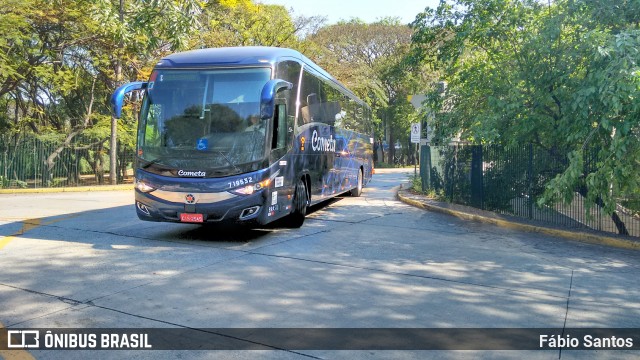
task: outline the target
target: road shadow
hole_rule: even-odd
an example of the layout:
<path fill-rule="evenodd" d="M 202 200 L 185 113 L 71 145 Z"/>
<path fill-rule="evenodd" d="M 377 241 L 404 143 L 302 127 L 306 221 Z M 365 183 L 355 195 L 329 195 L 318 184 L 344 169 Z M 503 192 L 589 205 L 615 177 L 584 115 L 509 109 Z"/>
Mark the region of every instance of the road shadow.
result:
<path fill-rule="evenodd" d="M 0 250 L 15 241 L 21 239 L 73 242 L 93 245 L 97 248 L 104 249 L 123 242 L 122 239 L 136 239 L 149 240 L 152 242 L 141 242 L 137 245 L 153 246 L 153 241 L 184 241 L 220 244 L 228 243 L 233 244 L 258 242 L 267 235 L 280 231 L 297 231 L 287 227 L 285 222 L 280 220 L 266 225 L 246 225 L 225 223 L 207 224 L 196 224 L 142 221 L 136 216 L 134 204 L 100 209 L 68 213 L 60 215 L 33 218 L 17 221 L 8 222 L 0 225 L 0 235 L 5 237 L 4 243 L 0 243 Z M 307 214 L 310 215 L 341 200 L 343 198 L 334 198 L 309 207 Z M 78 233 L 86 231 L 85 237 Z"/>

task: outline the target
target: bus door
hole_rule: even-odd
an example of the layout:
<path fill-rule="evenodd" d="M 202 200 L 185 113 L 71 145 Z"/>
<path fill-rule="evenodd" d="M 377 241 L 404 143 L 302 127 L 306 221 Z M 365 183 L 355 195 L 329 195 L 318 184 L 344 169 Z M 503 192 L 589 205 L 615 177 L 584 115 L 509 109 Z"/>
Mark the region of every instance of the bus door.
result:
<path fill-rule="evenodd" d="M 337 187 L 340 192 L 347 190 L 348 182 L 347 176 L 349 172 L 350 162 L 351 161 L 350 156 L 351 155 L 348 148 L 348 140 L 345 136 L 343 131 L 338 130 L 336 133 L 336 140 L 335 163 L 336 171 L 338 175 L 337 182 Z"/>
<path fill-rule="evenodd" d="M 272 183 L 270 187 L 271 193 L 267 195 L 268 216 L 273 217 L 277 217 L 288 214 L 291 206 L 291 197 L 295 184 L 296 177 L 294 164 L 291 163 L 291 156 L 285 156 L 289 153 L 292 146 L 293 122 L 293 117 L 288 114 L 286 96 L 288 96 L 289 89 L 278 94 L 278 97 L 275 102 L 274 115 L 270 128 L 271 133 L 270 150 L 270 162 L 273 166 Z"/>

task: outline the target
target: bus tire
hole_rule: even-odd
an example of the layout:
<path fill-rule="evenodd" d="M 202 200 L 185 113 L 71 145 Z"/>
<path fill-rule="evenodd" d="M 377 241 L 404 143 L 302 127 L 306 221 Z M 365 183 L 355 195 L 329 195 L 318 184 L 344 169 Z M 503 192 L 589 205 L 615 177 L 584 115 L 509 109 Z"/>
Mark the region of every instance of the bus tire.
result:
<path fill-rule="evenodd" d="M 351 196 L 356 197 L 360 197 L 362 193 L 363 183 L 363 176 L 362 169 L 359 169 L 358 172 L 357 182 L 357 186 L 351 190 L 350 191 Z"/>
<path fill-rule="evenodd" d="M 293 207 L 293 212 L 287 217 L 286 221 L 286 225 L 291 228 L 299 228 L 303 225 L 305 218 L 307 210 L 308 202 L 308 197 L 305 182 L 299 178 L 295 186 L 293 201 L 292 203 Z"/>

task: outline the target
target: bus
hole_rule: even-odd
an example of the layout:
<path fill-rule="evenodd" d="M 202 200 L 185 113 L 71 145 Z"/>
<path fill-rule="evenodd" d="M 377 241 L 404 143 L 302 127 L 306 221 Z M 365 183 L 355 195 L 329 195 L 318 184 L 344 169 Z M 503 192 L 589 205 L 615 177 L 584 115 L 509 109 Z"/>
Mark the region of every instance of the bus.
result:
<path fill-rule="evenodd" d="M 119 87 L 110 98 L 115 118 L 119 118 L 127 93 L 137 90 L 144 92 L 138 123 L 135 170 L 135 209 L 140 220 L 208 224 L 233 223 L 251 225 L 263 225 L 279 219 L 288 227 L 302 227 L 308 207 L 345 193 L 359 197 L 374 173 L 372 152 L 373 134 L 370 108 L 343 85 L 297 50 L 271 47 L 237 47 L 194 50 L 168 55 L 156 64 L 147 82 L 132 82 Z"/>

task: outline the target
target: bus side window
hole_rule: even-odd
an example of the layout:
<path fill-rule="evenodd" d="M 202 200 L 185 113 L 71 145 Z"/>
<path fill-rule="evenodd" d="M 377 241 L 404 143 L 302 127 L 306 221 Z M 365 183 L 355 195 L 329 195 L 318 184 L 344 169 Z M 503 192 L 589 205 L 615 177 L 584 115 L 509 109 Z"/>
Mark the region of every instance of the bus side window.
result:
<path fill-rule="evenodd" d="M 276 107 L 274 116 L 273 133 L 272 144 L 271 149 L 282 149 L 286 148 L 287 144 L 286 142 L 287 138 L 287 119 L 286 104 L 277 104 Z"/>

